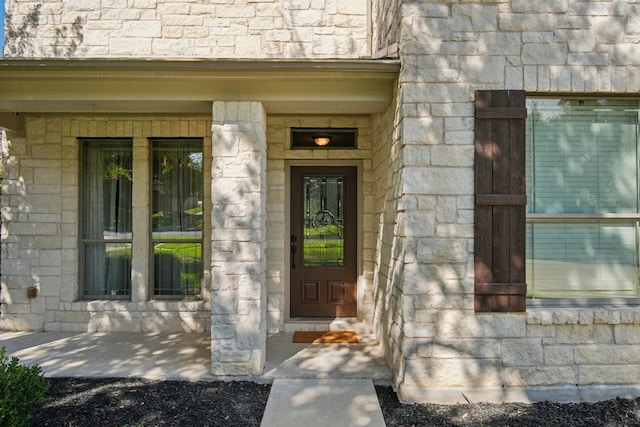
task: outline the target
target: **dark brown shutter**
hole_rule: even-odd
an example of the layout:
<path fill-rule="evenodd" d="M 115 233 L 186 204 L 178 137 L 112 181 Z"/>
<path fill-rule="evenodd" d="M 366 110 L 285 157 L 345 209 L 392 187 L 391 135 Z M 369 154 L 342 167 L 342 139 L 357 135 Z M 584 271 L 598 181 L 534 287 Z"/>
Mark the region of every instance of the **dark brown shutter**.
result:
<path fill-rule="evenodd" d="M 475 312 L 522 312 L 526 310 L 525 253 L 525 219 L 526 197 L 525 174 L 525 139 L 526 99 L 524 91 L 491 90 L 475 92 L 475 253 L 474 257 L 475 271 Z"/>

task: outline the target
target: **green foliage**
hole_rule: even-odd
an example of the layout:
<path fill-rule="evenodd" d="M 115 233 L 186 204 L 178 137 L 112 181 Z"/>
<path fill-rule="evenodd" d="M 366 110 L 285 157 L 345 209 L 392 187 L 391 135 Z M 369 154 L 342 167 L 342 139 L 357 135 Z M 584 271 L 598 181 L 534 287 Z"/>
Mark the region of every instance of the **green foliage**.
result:
<path fill-rule="evenodd" d="M 187 295 L 195 295 L 200 293 L 202 276 L 202 245 L 199 243 L 174 243 L 164 242 L 155 244 L 154 249 L 154 254 L 155 276 L 163 278 L 162 280 L 165 284 L 172 283 L 174 287 L 179 285 L 182 290 L 180 294 Z"/>
<path fill-rule="evenodd" d="M 326 266 L 331 265 L 342 265 L 344 254 L 343 242 L 341 240 L 333 239 L 317 240 L 309 239 L 305 239 L 304 244 L 304 257 L 306 266 L 311 266 L 322 265 Z"/>
<path fill-rule="evenodd" d="M 154 252 L 155 256 L 161 254 L 166 255 L 171 255 L 181 259 L 192 259 L 196 260 L 201 258 L 201 243 L 174 243 L 164 242 L 155 244 Z"/>
<path fill-rule="evenodd" d="M 50 385 L 49 381 L 42 376 L 41 368 L 37 365 L 29 367 L 18 363 L 19 359 L 13 356 L 10 360 L 6 355 L 6 350 L 4 346 L 0 351 L 0 426 L 15 427 L 30 426 L 33 406 L 43 398 Z"/>
<path fill-rule="evenodd" d="M 125 177 L 128 181 L 132 181 L 131 172 L 125 168 L 115 161 L 105 164 L 103 174 L 105 180 L 118 180 Z"/>
<path fill-rule="evenodd" d="M 304 230 L 305 236 L 308 238 L 322 238 L 329 237 L 336 238 L 342 236 L 343 232 L 342 227 L 338 225 L 331 224 L 327 225 L 321 225 L 313 227 L 305 227 Z"/>

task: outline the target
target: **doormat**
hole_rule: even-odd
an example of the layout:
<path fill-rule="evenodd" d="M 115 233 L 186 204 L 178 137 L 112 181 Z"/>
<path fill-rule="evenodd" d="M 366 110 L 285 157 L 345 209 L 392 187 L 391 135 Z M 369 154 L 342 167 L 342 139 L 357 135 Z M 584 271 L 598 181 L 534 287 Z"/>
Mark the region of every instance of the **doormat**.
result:
<path fill-rule="evenodd" d="M 295 331 L 293 338 L 293 343 L 312 343 L 316 344 L 323 343 L 358 343 L 359 341 L 356 332 L 352 331 Z"/>

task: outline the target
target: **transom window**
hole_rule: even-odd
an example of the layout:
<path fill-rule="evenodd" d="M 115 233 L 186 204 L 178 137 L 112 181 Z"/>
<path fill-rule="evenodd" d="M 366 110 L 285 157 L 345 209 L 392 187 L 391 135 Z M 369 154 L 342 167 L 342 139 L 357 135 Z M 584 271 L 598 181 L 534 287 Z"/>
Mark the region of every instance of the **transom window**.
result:
<path fill-rule="evenodd" d="M 640 208 L 639 204 L 638 141 L 639 105 L 637 100 L 607 99 L 542 99 L 530 98 L 527 102 L 528 115 L 527 122 L 527 274 L 528 296 L 537 298 L 640 298 L 639 272 Z"/>

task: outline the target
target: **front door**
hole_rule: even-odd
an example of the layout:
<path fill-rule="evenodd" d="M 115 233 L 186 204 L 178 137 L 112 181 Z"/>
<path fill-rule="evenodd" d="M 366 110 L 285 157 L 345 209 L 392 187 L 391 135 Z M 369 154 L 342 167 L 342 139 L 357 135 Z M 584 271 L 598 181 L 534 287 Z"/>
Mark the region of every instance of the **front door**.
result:
<path fill-rule="evenodd" d="M 290 253 L 290 317 L 355 317 L 357 313 L 357 251 L 357 169 L 353 167 L 291 167 L 291 210 L 290 215 L 291 233 L 289 241 Z"/>

